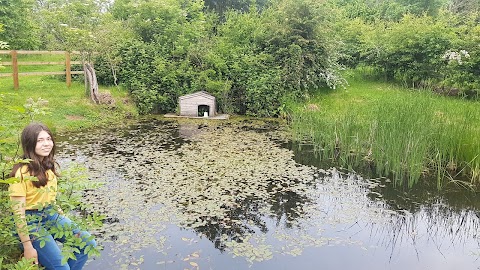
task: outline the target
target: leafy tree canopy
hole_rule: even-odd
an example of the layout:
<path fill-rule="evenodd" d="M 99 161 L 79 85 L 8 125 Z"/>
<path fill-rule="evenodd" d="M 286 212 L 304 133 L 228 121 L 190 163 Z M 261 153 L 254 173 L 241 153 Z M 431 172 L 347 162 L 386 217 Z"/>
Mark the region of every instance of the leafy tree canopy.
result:
<path fill-rule="evenodd" d="M 0 22 L 4 27 L 4 31 L 0 33 L 0 39 L 10 44 L 11 49 L 36 49 L 40 46 L 40 41 L 38 33 L 38 28 L 34 20 L 34 16 L 32 16 L 33 7 L 35 3 L 33 0 L 0 0 Z"/>
<path fill-rule="evenodd" d="M 92 50 L 94 39 L 94 32 L 100 24 L 103 16 L 104 16 L 105 2 L 94 0 L 44 0 L 42 1 L 37 1 L 35 8 L 35 15 L 41 30 L 40 33 L 42 37 L 42 47 L 54 50 Z"/>

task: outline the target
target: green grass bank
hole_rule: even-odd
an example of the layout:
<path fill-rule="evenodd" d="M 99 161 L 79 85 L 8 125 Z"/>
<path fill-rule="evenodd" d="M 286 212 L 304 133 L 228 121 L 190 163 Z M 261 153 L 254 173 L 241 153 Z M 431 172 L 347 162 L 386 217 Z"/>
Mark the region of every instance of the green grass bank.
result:
<path fill-rule="evenodd" d="M 352 72 L 346 75 L 350 85 L 344 89 L 330 90 L 322 90 L 306 104 L 302 103 L 294 103 L 290 105 L 292 117 L 292 127 L 295 140 L 312 142 L 318 155 L 323 159 L 328 160 L 354 170 L 368 170 L 379 176 L 391 177 L 395 184 L 411 187 L 419 180 L 431 181 L 440 189 L 449 184 L 462 185 L 471 188 L 480 187 L 480 102 L 457 99 L 435 95 L 427 91 L 416 91 L 396 86 L 392 84 L 367 80 L 358 72 Z"/>
<path fill-rule="evenodd" d="M 135 106 L 130 100 L 127 91 L 116 87 L 100 87 L 99 92 L 104 93 L 109 93 L 114 100 L 113 104 L 98 105 L 93 103 L 86 95 L 86 91 L 83 82 L 73 81 L 71 86 L 67 87 L 65 81 L 53 76 L 20 76 L 20 88 L 16 91 L 13 86 L 13 81 L 11 77 L 0 77 L 0 123 L 0 148 L 3 155 L 10 156 L 15 149 L 18 139 L 18 135 L 25 125 L 31 121 L 30 115 L 35 115 L 34 120 L 47 124 L 55 132 L 59 132 L 84 129 L 116 123 L 121 123 L 127 118 L 134 118 L 137 114 Z M 43 100 L 48 101 L 45 105 Z"/>

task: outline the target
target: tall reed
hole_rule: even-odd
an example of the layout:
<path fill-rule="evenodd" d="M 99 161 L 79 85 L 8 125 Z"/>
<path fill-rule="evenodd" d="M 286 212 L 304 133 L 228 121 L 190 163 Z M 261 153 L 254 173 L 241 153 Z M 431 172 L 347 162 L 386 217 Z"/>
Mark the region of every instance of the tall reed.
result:
<path fill-rule="evenodd" d="M 409 93 L 392 99 L 386 99 L 376 104 L 374 116 L 371 120 L 374 124 L 372 143 L 372 158 L 375 162 L 378 175 L 387 175 L 392 172 L 396 184 L 402 184 L 405 180 L 410 188 L 420 177 L 425 165 L 426 158 L 428 157 L 429 145 L 434 137 L 434 129 L 432 121 L 433 108 L 430 98 Z"/>
<path fill-rule="evenodd" d="M 392 177 L 396 185 L 405 185 L 411 188 L 423 175 L 436 176 L 437 188 L 441 189 L 447 183 L 480 184 L 480 107 L 478 103 L 441 97 L 428 93 L 403 90 L 377 95 L 366 102 L 352 102 L 365 93 L 348 93 L 352 96 L 322 97 L 318 102 L 320 110 L 311 110 L 306 106 L 293 106 L 292 115 L 292 127 L 295 140 L 307 140 L 313 143 L 320 157 L 326 159 L 334 159 L 338 164 L 355 169 L 368 163 L 373 164 L 377 175 Z M 467 183 L 458 180 L 465 177 L 471 180 Z"/>
<path fill-rule="evenodd" d="M 435 121 L 435 127 L 434 154 L 443 158 L 437 158 L 438 162 L 434 162 L 434 167 L 451 180 L 455 180 L 458 175 L 468 175 L 473 183 L 480 183 L 480 115 L 478 102 L 451 101 L 444 102 L 445 98 L 436 100 Z"/>

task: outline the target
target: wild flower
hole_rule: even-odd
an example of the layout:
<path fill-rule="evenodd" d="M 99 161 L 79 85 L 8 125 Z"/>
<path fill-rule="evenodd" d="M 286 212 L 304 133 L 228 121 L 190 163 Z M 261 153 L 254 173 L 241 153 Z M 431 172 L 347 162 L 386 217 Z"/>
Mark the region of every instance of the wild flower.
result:
<path fill-rule="evenodd" d="M 442 57 L 442 59 L 446 60 L 450 63 L 452 62 L 456 62 L 460 65 L 464 64 L 463 63 L 462 58 L 466 58 L 466 59 L 470 58 L 470 57 L 469 53 L 465 50 L 460 50 L 459 52 L 451 50 L 447 50 Z"/>

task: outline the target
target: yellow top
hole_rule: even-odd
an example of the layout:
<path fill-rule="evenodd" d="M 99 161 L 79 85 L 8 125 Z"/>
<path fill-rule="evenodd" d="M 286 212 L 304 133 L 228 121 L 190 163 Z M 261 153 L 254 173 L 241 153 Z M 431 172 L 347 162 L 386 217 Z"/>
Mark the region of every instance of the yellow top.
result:
<path fill-rule="evenodd" d="M 50 169 L 46 172 L 48 180 L 47 185 L 39 188 L 35 187 L 32 183 L 32 180 L 29 180 L 30 174 L 26 165 L 25 165 L 18 169 L 15 175 L 16 178 L 21 179 L 18 183 L 10 184 L 9 188 L 10 196 L 17 196 L 26 198 L 26 203 L 25 210 L 39 209 L 39 205 L 44 205 L 55 202 L 57 190 L 57 179 L 55 174 Z"/>

